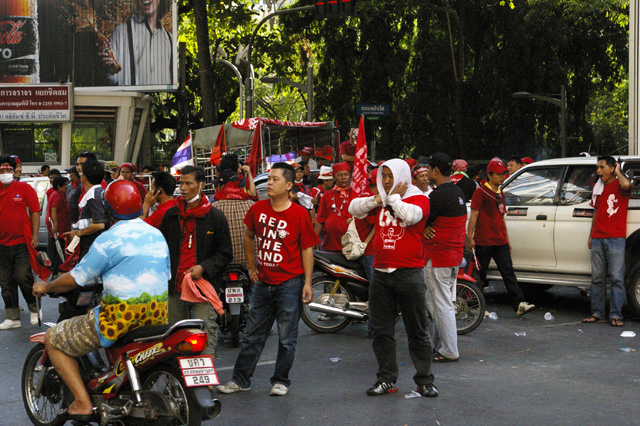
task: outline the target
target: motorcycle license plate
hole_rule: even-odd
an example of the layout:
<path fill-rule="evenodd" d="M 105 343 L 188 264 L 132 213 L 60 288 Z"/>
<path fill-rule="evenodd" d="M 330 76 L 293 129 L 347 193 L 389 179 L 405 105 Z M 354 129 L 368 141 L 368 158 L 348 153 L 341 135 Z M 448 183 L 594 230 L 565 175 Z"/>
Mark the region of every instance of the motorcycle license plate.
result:
<path fill-rule="evenodd" d="M 226 302 L 229 303 L 243 303 L 244 301 L 244 297 L 243 288 L 241 287 L 227 287 L 225 290 Z"/>
<path fill-rule="evenodd" d="M 213 360 L 211 355 L 200 355 L 202 356 L 184 357 L 179 357 L 178 360 L 185 383 L 186 387 L 205 386 L 211 386 L 219 384 L 219 381 L 214 367 Z"/>

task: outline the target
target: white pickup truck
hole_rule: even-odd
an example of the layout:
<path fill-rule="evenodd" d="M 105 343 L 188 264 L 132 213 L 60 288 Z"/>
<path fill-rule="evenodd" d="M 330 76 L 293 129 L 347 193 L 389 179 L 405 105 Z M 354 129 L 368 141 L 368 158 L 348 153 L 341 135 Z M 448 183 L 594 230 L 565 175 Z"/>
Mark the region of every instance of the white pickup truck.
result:
<path fill-rule="evenodd" d="M 512 258 L 518 281 L 533 289 L 545 290 L 554 285 L 589 287 L 591 278 L 590 251 L 587 245 L 594 210 L 590 205 L 592 189 L 597 179 L 596 169 L 597 157 L 576 157 L 540 161 L 524 167 L 508 178 L 503 185 L 507 209 L 506 221 L 512 249 Z M 626 274 L 627 302 L 630 309 L 636 316 L 640 316 L 640 157 L 622 156 L 620 160 L 623 172 L 632 180 L 633 188 L 628 211 L 626 257 Z M 502 280 L 497 270 L 489 270 L 487 280 Z"/>

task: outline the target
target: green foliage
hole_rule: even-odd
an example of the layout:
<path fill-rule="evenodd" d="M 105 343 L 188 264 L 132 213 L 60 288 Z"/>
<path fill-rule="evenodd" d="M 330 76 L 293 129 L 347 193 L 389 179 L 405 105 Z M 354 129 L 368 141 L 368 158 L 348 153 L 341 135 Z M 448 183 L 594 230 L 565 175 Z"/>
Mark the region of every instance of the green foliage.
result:
<path fill-rule="evenodd" d="M 123 301 L 123 300 L 115 296 L 108 294 L 103 295 L 102 302 L 106 305 L 118 304 L 123 302 L 129 305 L 140 304 L 148 304 L 155 300 L 155 301 L 160 302 L 166 302 L 168 299 L 168 292 L 166 291 L 159 295 L 152 296 L 145 292 L 142 293 L 139 297 L 131 298 Z"/>

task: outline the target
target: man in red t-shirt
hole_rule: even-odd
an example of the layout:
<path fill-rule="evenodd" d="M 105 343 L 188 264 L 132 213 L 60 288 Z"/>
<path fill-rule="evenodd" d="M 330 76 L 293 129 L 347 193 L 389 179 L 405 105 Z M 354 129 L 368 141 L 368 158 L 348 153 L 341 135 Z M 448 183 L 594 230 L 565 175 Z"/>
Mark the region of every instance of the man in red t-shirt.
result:
<path fill-rule="evenodd" d="M 47 254 L 51 261 L 51 269 L 54 274 L 58 274 L 58 268 L 64 261 L 64 255 L 61 256 L 56 246 L 56 242 L 61 250 L 65 250 L 65 240 L 63 234 L 67 232 L 71 231 L 71 222 L 70 211 L 66 196 L 69 184 L 68 179 L 59 175 L 54 177 L 52 184 L 53 191 L 50 195 L 48 199 L 46 222 L 49 237 L 47 247 Z"/>
<path fill-rule="evenodd" d="M 252 298 L 243 342 L 234 367 L 232 380 L 216 388 L 224 394 L 250 390 L 251 379 L 274 321 L 278 324 L 279 342 L 274 374 L 270 380 L 272 385 L 270 396 L 281 396 L 287 394 L 290 384 L 289 373 L 294 361 L 300 316 L 300 301 L 307 304 L 313 300 L 312 278 L 314 261 L 313 248 L 319 241 L 306 210 L 289 199 L 289 192 L 293 185 L 295 173 L 291 165 L 280 162 L 273 165 L 268 178 L 267 191 L 269 199 L 259 201 L 250 208 L 244 220 L 247 227 L 244 239 L 244 247 L 248 262 L 249 277 L 256 285 Z"/>
<path fill-rule="evenodd" d="M 172 175 L 167 172 L 161 171 L 155 171 L 151 173 L 152 177 L 150 183 L 150 189 L 144 199 L 142 219 L 147 223 L 155 228 L 160 229 L 160 225 L 164 216 L 168 209 L 176 205 L 176 201 L 174 194 L 176 182 Z M 152 207 L 157 204 L 156 208 L 152 212 Z"/>
<path fill-rule="evenodd" d="M 395 326 L 399 307 L 404 322 L 409 343 L 409 352 L 417 372 L 413 377 L 420 394 L 427 397 L 438 397 L 438 392 L 434 384 L 434 376 L 431 371 L 432 348 L 427 327 L 426 290 L 424 279 L 424 227 L 429 214 L 429 199 L 418 188 L 411 184 L 411 172 L 408 163 L 400 159 L 393 159 L 383 163 L 377 176 L 378 195 L 356 198 L 350 204 L 349 211 L 354 217 L 362 219 L 368 216 L 376 217 L 373 245 L 374 269 L 369 291 L 369 303 L 373 340 L 373 349 L 378 362 L 377 381 L 366 391 L 369 396 L 398 392 L 396 382 L 399 374 L 396 358 Z"/>
<path fill-rule="evenodd" d="M 349 204 L 355 195 L 350 185 L 351 181 L 351 177 L 350 168 L 347 162 L 333 164 L 332 168 L 335 185 L 332 189 L 326 191 L 323 196 L 319 204 L 315 227 L 316 232 L 320 238 L 324 233 L 324 238 L 321 245 L 322 249 L 328 251 L 341 252 L 343 247 L 341 241 L 342 236 L 346 233 L 348 226 L 348 220 L 351 216 L 348 211 Z"/>
<path fill-rule="evenodd" d="M 468 250 L 476 249 L 476 254 L 480 267 L 481 283 L 485 283 L 487 272 L 491 259 L 493 258 L 504 281 L 513 308 L 519 316 L 529 312 L 536 307 L 526 302 L 524 293 L 518 282 L 513 268 L 511 256 L 511 249 L 504 216 L 506 212 L 505 199 L 500 187 L 504 182 L 507 169 L 502 161 L 493 159 L 487 167 L 488 181 L 475 190 L 471 203 L 471 212 L 468 225 L 466 246 Z"/>
<path fill-rule="evenodd" d="M 40 215 L 40 206 L 36 192 L 29 184 L 15 181 L 16 162 L 14 158 L 3 154 L 0 158 L 0 222 L 0 286 L 5 307 L 5 319 L 0 325 L 0 330 L 12 329 L 21 327 L 18 288 L 20 289 L 31 313 L 31 325 L 37 325 L 38 317 L 35 296 L 31 293 L 34 279 L 30 262 L 30 253 L 29 244 L 34 250 L 38 245 L 38 238 Z"/>
<path fill-rule="evenodd" d="M 358 128 L 356 125 L 352 125 L 349 130 L 348 135 L 349 139 L 341 143 L 340 148 L 341 161 L 346 161 L 349 165 L 351 171 L 352 171 L 355 159 L 356 148 L 358 132 Z"/>
<path fill-rule="evenodd" d="M 611 156 L 598 157 L 597 170 L 599 180 L 594 187 L 591 204 L 595 209 L 593 217 L 591 234 L 589 238 L 588 245 L 591 250 L 591 315 L 583 320 L 584 323 L 593 323 L 603 320 L 605 315 L 606 279 L 608 274 L 610 282 L 610 307 L 609 318 L 611 326 L 619 327 L 623 326 L 622 308 L 625 298 L 624 276 L 625 272 L 625 250 L 627 231 L 627 212 L 632 186 L 631 182 L 621 171 L 620 164 Z"/>
<path fill-rule="evenodd" d="M 456 314 L 453 302 L 456 297 L 455 285 L 459 266 L 462 262 L 465 239 L 467 211 L 463 191 L 449 179 L 452 168 L 451 158 L 446 153 L 435 153 L 428 159 L 428 178 L 436 187 L 429 196 L 430 202 L 430 212 L 425 231 L 425 258 L 427 262 L 425 266 L 425 279 L 427 286 L 427 305 L 434 321 L 433 345 L 436 351 L 434 362 L 457 361 L 458 355 Z"/>

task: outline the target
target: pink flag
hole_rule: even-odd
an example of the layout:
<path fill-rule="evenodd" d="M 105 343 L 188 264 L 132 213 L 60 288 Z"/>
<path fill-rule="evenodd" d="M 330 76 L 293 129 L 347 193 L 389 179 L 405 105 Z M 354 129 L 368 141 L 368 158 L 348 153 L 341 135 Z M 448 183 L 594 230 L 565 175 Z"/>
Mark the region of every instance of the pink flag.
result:
<path fill-rule="evenodd" d="M 367 189 L 367 146 L 365 134 L 364 119 L 364 115 L 361 115 L 358 132 L 356 147 L 355 159 L 353 168 L 352 187 L 357 197 L 363 195 Z"/>

